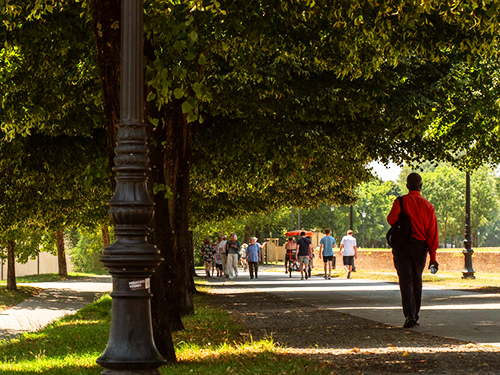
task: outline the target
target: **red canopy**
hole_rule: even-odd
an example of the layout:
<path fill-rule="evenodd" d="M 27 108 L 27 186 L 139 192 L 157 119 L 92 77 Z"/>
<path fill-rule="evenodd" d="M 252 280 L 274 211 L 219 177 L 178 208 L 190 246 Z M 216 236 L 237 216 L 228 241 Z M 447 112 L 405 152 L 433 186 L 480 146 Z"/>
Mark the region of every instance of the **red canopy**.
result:
<path fill-rule="evenodd" d="M 301 231 L 302 232 L 305 232 L 305 235 L 308 236 L 312 236 L 312 231 L 296 230 L 292 230 L 294 231 L 287 231 L 285 234 L 285 236 L 289 237 L 294 236 L 300 236 Z"/>

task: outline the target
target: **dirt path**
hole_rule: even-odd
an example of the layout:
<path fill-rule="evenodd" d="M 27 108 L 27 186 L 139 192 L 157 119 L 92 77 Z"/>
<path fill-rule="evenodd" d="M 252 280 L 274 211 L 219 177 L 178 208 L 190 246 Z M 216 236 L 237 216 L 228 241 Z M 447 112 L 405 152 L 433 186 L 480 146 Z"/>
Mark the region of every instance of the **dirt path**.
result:
<path fill-rule="evenodd" d="M 420 374 L 424 373 L 445 374 L 500 374 L 500 347 L 480 345 L 432 336 L 397 327 L 393 327 L 350 315 L 291 302 L 273 295 L 231 285 L 213 285 L 211 303 L 230 312 L 236 320 L 248 328 L 249 334 L 258 339 L 271 337 L 281 348 L 281 355 L 299 355 L 308 357 L 321 362 L 324 366 L 330 368 L 333 374 Z"/>

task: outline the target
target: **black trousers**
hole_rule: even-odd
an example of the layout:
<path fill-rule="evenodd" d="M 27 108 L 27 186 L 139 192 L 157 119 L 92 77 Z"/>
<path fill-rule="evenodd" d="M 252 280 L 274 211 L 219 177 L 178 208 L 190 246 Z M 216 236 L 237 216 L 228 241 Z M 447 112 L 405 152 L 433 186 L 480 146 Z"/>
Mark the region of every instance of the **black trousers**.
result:
<path fill-rule="evenodd" d="M 412 238 L 403 249 L 393 249 L 394 264 L 399 278 L 399 285 L 401 294 L 403 311 L 405 318 L 415 319 L 418 322 L 422 296 L 422 274 L 425 268 L 427 253 L 428 252 L 426 242 L 413 239 Z"/>
<path fill-rule="evenodd" d="M 249 268 L 250 277 L 253 279 L 254 275 L 254 271 L 255 273 L 255 277 L 258 277 L 258 262 L 248 262 Z"/>

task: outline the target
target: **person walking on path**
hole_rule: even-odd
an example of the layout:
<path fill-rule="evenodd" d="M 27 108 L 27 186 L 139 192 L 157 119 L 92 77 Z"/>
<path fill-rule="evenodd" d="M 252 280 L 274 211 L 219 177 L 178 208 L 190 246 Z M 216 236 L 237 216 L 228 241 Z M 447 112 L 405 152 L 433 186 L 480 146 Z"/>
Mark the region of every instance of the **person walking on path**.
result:
<path fill-rule="evenodd" d="M 224 277 L 223 270 L 222 262 L 221 249 L 218 242 L 215 248 L 216 249 L 215 258 L 215 264 L 217 275 L 217 277 Z"/>
<path fill-rule="evenodd" d="M 436 251 L 439 244 L 437 219 L 433 205 L 421 195 L 422 185 L 422 177 L 417 173 L 410 173 L 407 178 L 408 194 L 403 196 L 403 207 L 411 222 L 411 236 L 401 248 L 394 248 L 392 252 L 395 267 L 397 271 L 402 302 L 403 312 L 405 319 L 404 328 L 412 328 L 418 324 L 422 295 L 422 276 L 428 253 L 430 254 L 429 268 L 433 265 L 437 270 L 439 265 L 436 259 Z M 399 201 L 397 198 L 393 203 L 392 208 L 386 219 L 391 226 L 398 220 L 401 209 Z"/>
<path fill-rule="evenodd" d="M 227 274 L 230 279 L 234 278 L 238 276 L 238 257 L 241 246 L 240 242 L 237 239 L 237 235 L 234 233 L 232 233 L 229 240 L 226 245 L 227 249 Z"/>
<path fill-rule="evenodd" d="M 205 269 L 206 277 L 210 277 L 211 275 L 212 265 L 214 261 L 215 250 L 213 246 L 210 242 L 210 238 L 204 238 L 204 243 L 200 249 L 200 252 L 203 257 Z"/>
<path fill-rule="evenodd" d="M 285 272 L 287 275 L 288 271 L 288 263 L 293 260 L 297 260 L 296 259 L 297 244 L 294 241 L 294 237 L 289 237 L 287 242 L 285 246 L 286 253 L 285 256 Z"/>
<path fill-rule="evenodd" d="M 300 263 L 300 267 L 301 279 L 302 281 L 304 278 L 304 271 L 305 273 L 305 279 L 308 279 L 308 268 L 311 255 L 313 250 L 313 246 L 311 240 L 305 236 L 307 234 L 303 231 L 300 233 L 301 237 L 297 243 L 298 250 L 298 259 Z"/>
<path fill-rule="evenodd" d="M 227 242 L 227 238 L 225 235 L 221 235 L 219 243 L 218 246 L 218 250 L 220 254 L 221 258 L 222 270 L 225 277 L 229 277 L 228 273 L 227 272 L 227 250 L 226 246 Z"/>
<path fill-rule="evenodd" d="M 323 259 L 324 265 L 324 269 L 325 279 L 331 280 L 332 264 L 334 260 L 334 253 L 333 249 L 336 245 L 335 239 L 330 234 L 330 230 L 328 227 L 325 231 L 326 236 L 320 240 L 320 250 L 319 255 L 320 259 Z M 328 267 L 328 273 L 326 272 Z"/>
<path fill-rule="evenodd" d="M 340 254 L 343 258 L 343 263 L 347 273 L 347 279 L 350 279 L 351 277 L 352 268 L 354 263 L 354 259 L 357 259 L 357 244 L 356 240 L 353 236 L 353 232 L 351 229 L 347 231 L 347 235 L 342 238 L 340 248 Z"/>
<path fill-rule="evenodd" d="M 255 273 L 255 278 L 258 278 L 258 265 L 261 260 L 261 250 L 266 244 L 266 242 L 262 245 L 257 241 L 257 237 L 253 237 L 250 239 L 250 243 L 246 249 L 247 258 L 250 276 L 250 279 L 253 279 Z"/>

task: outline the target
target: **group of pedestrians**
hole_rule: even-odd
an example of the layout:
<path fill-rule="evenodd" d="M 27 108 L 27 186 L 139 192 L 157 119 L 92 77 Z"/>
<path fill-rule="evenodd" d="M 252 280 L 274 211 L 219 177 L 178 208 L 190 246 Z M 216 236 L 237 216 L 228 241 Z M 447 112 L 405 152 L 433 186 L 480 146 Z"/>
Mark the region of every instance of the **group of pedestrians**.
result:
<path fill-rule="evenodd" d="M 288 273 L 289 266 L 289 262 L 293 260 L 297 260 L 299 264 L 299 268 L 301 275 L 301 280 L 308 279 L 309 275 L 308 269 L 314 258 L 314 248 L 310 239 L 306 235 L 304 231 L 300 233 L 300 239 L 295 243 L 293 237 L 289 237 L 288 241 L 285 245 L 285 273 Z M 336 246 L 335 238 L 331 235 L 331 231 L 328 227 L 325 231 L 325 235 L 320 242 L 320 246 L 319 257 L 324 261 L 324 275 L 325 279 L 331 279 L 332 268 L 335 268 L 335 255 L 333 250 Z M 340 255 L 342 256 L 347 278 L 351 278 L 351 272 L 353 271 L 354 261 L 357 257 L 357 245 L 356 240 L 353 236 L 353 230 L 348 230 L 347 235 L 342 238 L 340 248 Z"/>
<path fill-rule="evenodd" d="M 335 260 L 334 249 L 336 246 L 335 238 L 331 235 L 331 231 L 328 227 L 325 231 L 325 237 L 322 238 L 320 242 L 320 251 L 319 253 L 320 259 L 323 259 L 324 265 L 324 278 L 330 280 L 332 268 L 335 268 Z M 347 235 L 342 238 L 340 246 L 340 255 L 343 260 L 343 264 L 346 271 L 347 280 L 351 278 L 351 274 L 354 266 L 354 260 L 357 259 L 357 244 L 356 240 L 353 236 L 353 231 L 348 229 Z"/>
<path fill-rule="evenodd" d="M 213 277 L 213 267 L 214 263 L 217 271 L 217 277 L 224 277 L 229 279 L 238 278 L 238 265 L 241 258 L 248 266 L 251 279 L 258 278 L 258 265 L 262 258 L 262 249 L 267 243 L 259 244 L 257 237 L 252 237 L 248 246 L 242 246 L 238 239 L 236 233 L 231 233 L 229 241 L 225 235 L 222 235 L 217 243 L 211 244 L 209 238 L 206 238 L 200 250 L 204 260 L 206 277 Z"/>
<path fill-rule="evenodd" d="M 387 219 L 390 225 L 396 225 L 402 212 L 408 216 L 411 229 L 404 243 L 393 247 L 393 261 L 398 275 L 403 311 L 405 322 L 403 327 L 411 328 L 419 325 L 419 315 L 422 297 L 422 274 L 424 270 L 428 252 L 430 256 L 429 268 L 437 272 L 439 265 L 436 259 L 436 251 L 439 245 L 437 220 L 434 208 L 421 194 L 422 186 L 422 180 L 420 175 L 416 173 L 410 173 L 407 178 L 408 194 L 395 199 Z M 227 241 L 223 235 L 215 247 L 210 244 L 210 240 L 206 239 L 200 251 L 204 258 L 206 275 L 210 276 L 210 267 L 215 258 L 218 271 L 218 275 L 233 278 L 238 276 L 238 258 L 241 247 L 234 232 Z M 292 260 L 298 260 L 302 279 L 309 277 L 308 268 L 313 256 L 313 246 L 311 240 L 307 238 L 305 232 L 300 232 L 301 237 L 295 245 L 293 237 L 289 238 L 285 247 L 286 251 L 285 268 L 288 273 L 288 263 Z M 352 230 L 348 230 L 347 235 L 342 238 L 339 249 L 348 280 L 353 272 L 354 261 L 357 257 L 357 243 Z M 331 272 L 335 265 L 335 257 L 334 250 L 336 243 L 329 229 L 325 229 L 326 236 L 321 239 L 319 257 L 324 260 L 324 279 L 331 279 Z M 258 278 L 258 265 L 261 259 L 261 248 L 266 244 L 260 245 L 254 236 L 245 250 L 249 266 L 250 278 Z"/>

